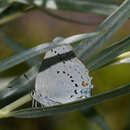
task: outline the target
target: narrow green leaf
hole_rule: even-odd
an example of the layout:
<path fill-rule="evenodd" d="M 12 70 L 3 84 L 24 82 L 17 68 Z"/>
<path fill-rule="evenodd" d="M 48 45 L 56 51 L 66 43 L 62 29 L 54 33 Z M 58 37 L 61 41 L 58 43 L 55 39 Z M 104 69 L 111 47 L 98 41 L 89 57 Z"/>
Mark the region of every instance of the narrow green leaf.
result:
<path fill-rule="evenodd" d="M 17 2 L 20 2 L 26 4 L 33 4 L 38 7 L 43 8 L 45 8 L 55 10 L 67 10 L 79 12 L 85 12 L 98 14 L 103 15 L 108 15 L 110 14 L 118 7 L 119 3 L 111 1 L 97 0 L 38 0 L 40 1 L 34 0 L 33 1 L 27 0 L 17 0 Z"/>
<path fill-rule="evenodd" d="M 118 9 L 117 9 L 108 17 L 107 18 L 101 25 L 97 27 L 96 31 L 106 30 L 107 31 L 103 34 L 99 36 L 89 40 L 90 39 L 86 40 L 85 40 L 79 44 L 83 44 L 82 48 L 79 48 L 79 50 L 83 50 L 77 53 L 77 56 L 78 54 L 80 58 L 81 56 L 81 60 L 84 60 L 85 59 L 97 49 L 103 45 L 112 35 L 116 30 L 117 32 L 117 28 L 118 30 L 128 18 L 130 9 L 130 0 L 125 0 Z"/>
<path fill-rule="evenodd" d="M 86 0 L 82 1 L 80 0 L 74 1 L 76 0 L 70 1 L 64 0 L 51 0 L 53 2 L 54 1 L 56 4 L 58 8 L 58 10 L 67 10 L 79 12 L 83 12 L 92 13 L 100 15 L 110 15 L 119 5 L 119 3 L 111 1 L 99 0 Z M 15 0 L 15 2 L 12 0 L 10 1 L 13 1 L 13 4 L 11 4 L 9 9 L 5 11 L 0 14 L 0 26 L 13 20 L 25 14 L 25 12 L 27 12 L 36 8 L 34 5 L 38 6 L 39 8 L 38 1 L 40 4 L 40 0 L 39 1 L 35 0 L 34 1 L 26 0 Z M 42 8 L 48 8 L 47 5 L 51 5 L 48 3 L 42 5 Z M 41 3 L 45 3 L 45 0 L 41 0 Z M 15 4 L 19 4 L 18 7 L 19 8 L 16 8 Z M 54 7 L 49 6 L 50 9 L 54 9 Z M 23 5 L 28 5 L 23 8 L 21 8 L 21 6 L 23 7 Z M 50 0 L 47 0 L 49 2 Z"/>
<path fill-rule="evenodd" d="M 6 43 L 10 49 L 16 53 L 17 53 L 27 50 L 27 48 L 26 48 L 19 43 L 6 36 L 1 30 L 0 32 L 0 39 L 4 41 L 5 45 Z M 25 62 L 30 66 L 32 66 L 41 61 L 41 58 L 39 57 L 35 57 L 31 59 L 30 59 L 27 61 Z"/>
<path fill-rule="evenodd" d="M 129 64 L 130 62 L 130 51 L 127 51 L 129 52 L 124 53 L 117 57 L 114 61 L 107 65 L 112 65 L 125 64 Z"/>
<path fill-rule="evenodd" d="M 71 18 L 66 18 L 68 17 L 61 16 L 52 12 L 51 10 L 51 12 L 47 10 L 43 9 L 45 10 L 42 9 L 43 12 L 49 16 L 54 18 L 57 19 L 68 22 L 82 25 L 96 25 L 100 23 L 97 21 L 89 21 L 91 20 L 87 21 L 75 20 Z"/>
<path fill-rule="evenodd" d="M 36 65 L 29 70 L 25 73 L 22 75 L 18 77 L 14 80 L 10 82 L 7 86 L 8 87 L 3 88 L 0 92 L 0 108 L 4 107 L 5 106 L 14 101 L 22 96 L 23 96 L 28 93 L 34 88 L 35 82 L 35 78 L 39 70 L 40 64 L 40 63 Z"/>
<path fill-rule="evenodd" d="M 16 3 L 12 0 L 9 0 L 13 3 L 11 4 L 10 5 L 7 9 L 6 9 L 1 12 L 3 13 L 0 13 L 0 26 L 1 26 L 21 16 L 22 16 L 29 11 L 33 10 L 34 8 L 33 7 L 29 5 L 25 5 L 20 3 Z M 2 0 L 4 1 L 6 0 Z"/>
<path fill-rule="evenodd" d="M 96 36 L 101 34 L 101 32 L 94 32 L 96 33 L 81 34 L 72 36 L 64 39 L 65 40 L 58 41 L 54 41 L 51 43 L 46 43 L 42 44 L 30 49 L 24 51 L 16 55 L 12 56 L 9 57 L 1 61 L 0 62 L 0 72 L 12 67 L 31 58 L 40 54 L 44 53 L 49 50 L 55 47 L 67 44 L 72 44 L 72 43 L 80 41 L 84 39 L 91 38 L 95 37 Z"/>
<path fill-rule="evenodd" d="M 28 94 L 26 95 L 21 98 L 20 98 L 12 103 L 8 105 L 1 109 L 0 110 L 0 118 L 7 118 L 9 115 L 10 111 L 12 111 L 18 107 L 19 107 L 28 102 L 32 100 L 32 98 L 30 94 Z"/>
<path fill-rule="evenodd" d="M 74 110 L 78 110 L 87 108 L 91 107 L 95 105 L 111 99 L 121 96 L 125 95 L 130 93 L 130 84 L 124 86 L 123 87 L 117 88 L 107 92 L 93 96 L 89 98 L 80 100 L 75 102 L 65 104 L 61 105 L 57 105 L 57 106 L 41 108 L 42 107 L 38 108 L 28 108 L 16 111 L 10 113 L 10 116 L 14 117 L 25 118 L 33 118 L 45 116 L 48 116 L 61 113 L 70 111 Z"/>
<path fill-rule="evenodd" d="M 10 6 L 13 1 L 11 0 L 1 0 L 0 3 L 0 14 L 4 11 Z"/>
<path fill-rule="evenodd" d="M 100 67 L 101 67 L 106 64 L 113 60 L 114 58 L 125 52 L 130 50 L 130 36 L 129 36 L 125 38 L 120 41 L 115 43 L 109 47 L 108 47 L 102 51 L 100 52 L 95 56 L 89 59 L 85 64 L 89 70 L 94 70 Z"/>
<path fill-rule="evenodd" d="M 60 1 L 60 0 L 56 2 L 57 6 L 57 9 L 64 10 L 76 11 L 77 13 L 77 11 L 80 12 L 95 13 L 93 14 L 107 15 L 111 14 L 118 6 L 118 4 L 114 2 L 108 2 L 110 1 L 104 2 L 101 0 L 78 0 L 74 1 L 76 0 L 66 1 L 64 0 Z"/>

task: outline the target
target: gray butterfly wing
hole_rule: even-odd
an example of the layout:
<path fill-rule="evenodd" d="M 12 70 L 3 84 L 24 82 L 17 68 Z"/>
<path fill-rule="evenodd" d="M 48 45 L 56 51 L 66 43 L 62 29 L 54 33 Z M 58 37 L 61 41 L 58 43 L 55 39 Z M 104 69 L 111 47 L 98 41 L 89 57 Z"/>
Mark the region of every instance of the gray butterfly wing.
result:
<path fill-rule="evenodd" d="M 77 59 L 73 53 L 72 54 L 72 55 L 67 58 L 69 59 L 64 59 L 63 55 L 61 54 L 67 54 L 71 52 L 72 50 L 70 46 L 61 46 L 63 47 L 58 47 L 54 49 L 49 51 L 46 53 L 45 60 L 58 55 L 58 57 L 56 57 L 59 62 L 53 63 L 53 62 L 48 64 L 48 60 L 47 63 L 43 63 L 44 68 L 41 69 L 36 79 L 35 94 L 33 97 L 39 102 L 44 105 L 46 106 L 50 106 L 55 105 L 61 103 L 67 103 L 73 101 L 75 101 L 81 98 L 88 97 L 90 96 L 90 92 L 92 87 L 91 83 L 91 79 L 88 74 L 88 70 L 85 67 L 80 60 Z M 85 84 L 87 85 L 83 85 L 83 82 L 87 83 Z M 68 58 L 71 57 L 70 59 Z"/>

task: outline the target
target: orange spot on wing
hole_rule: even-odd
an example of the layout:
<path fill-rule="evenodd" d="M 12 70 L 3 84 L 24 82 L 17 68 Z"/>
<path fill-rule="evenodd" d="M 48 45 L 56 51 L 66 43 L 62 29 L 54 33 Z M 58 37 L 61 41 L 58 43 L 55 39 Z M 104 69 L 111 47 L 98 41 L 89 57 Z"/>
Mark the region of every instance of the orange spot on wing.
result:
<path fill-rule="evenodd" d="M 86 87 L 87 86 L 87 82 L 83 81 L 82 84 L 83 87 Z"/>

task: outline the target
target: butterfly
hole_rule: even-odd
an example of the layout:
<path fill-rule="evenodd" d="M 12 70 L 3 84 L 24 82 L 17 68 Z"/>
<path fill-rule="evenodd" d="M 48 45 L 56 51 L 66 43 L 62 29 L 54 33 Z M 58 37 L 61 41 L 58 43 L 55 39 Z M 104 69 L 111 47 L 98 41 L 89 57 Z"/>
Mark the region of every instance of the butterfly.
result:
<path fill-rule="evenodd" d="M 35 85 L 35 90 L 32 92 L 32 96 L 33 100 L 39 103 L 43 106 L 48 107 L 48 106 L 52 106 L 60 104 L 68 103 L 70 102 L 79 100 L 83 98 L 87 98 L 91 96 L 91 91 L 93 87 L 93 85 L 91 83 L 92 77 L 89 76 L 89 72 L 88 70 L 82 62 L 77 58 L 70 45 L 62 45 L 64 46 L 57 47 L 48 51 L 45 55 L 38 74 L 36 78 Z M 36 106 L 38 105 L 33 105 Z"/>

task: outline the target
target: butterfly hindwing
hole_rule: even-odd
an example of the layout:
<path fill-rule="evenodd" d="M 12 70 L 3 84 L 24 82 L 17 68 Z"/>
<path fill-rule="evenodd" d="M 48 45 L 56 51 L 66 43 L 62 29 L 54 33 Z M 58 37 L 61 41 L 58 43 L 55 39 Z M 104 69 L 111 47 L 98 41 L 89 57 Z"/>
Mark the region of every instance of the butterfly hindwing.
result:
<path fill-rule="evenodd" d="M 60 46 L 62 47 L 58 47 L 47 52 L 44 58 L 43 63 L 41 67 L 40 71 L 37 76 L 36 80 L 35 93 L 35 97 L 33 94 L 33 96 L 37 101 L 46 106 L 50 106 L 62 103 L 67 103 L 73 101 L 79 100 L 81 98 L 88 97 L 90 96 L 90 92 L 92 87 L 91 82 L 91 77 L 89 77 L 88 72 L 88 71 L 83 64 L 75 55 L 72 50 L 71 46 Z M 55 60 L 52 59 L 56 58 L 55 59 Z"/>

